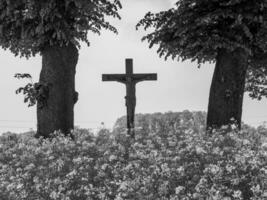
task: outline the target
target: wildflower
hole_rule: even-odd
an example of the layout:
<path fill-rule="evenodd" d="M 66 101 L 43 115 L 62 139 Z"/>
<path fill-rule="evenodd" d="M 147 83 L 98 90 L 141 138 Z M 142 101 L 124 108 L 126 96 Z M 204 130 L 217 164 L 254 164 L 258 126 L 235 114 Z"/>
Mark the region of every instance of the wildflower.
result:
<path fill-rule="evenodd" d="M 34 168 L 36 166 L 32 163 L 28 165 L 23 169 L 26 170 L 30 170 Z"/>
<path fill-rule="evenodd" d="M 235 191 L 234 192 L 233 197 L 237 199 L 241 199 L 242 192 L 239 190 Z"/>
<path fill-rule="evenodd" d="M 21 189 L 23 186 L 23 184 L 19 183 L 21 184 L 18 184 L 16 188 L 19 189 Z"/>
<path fill-rule="evenodd" d="M 73 162 L 78 164 L 82 162 L 82 160 L 79 156 L 78 158 L 75 158 L 74 157 Z"/>
<path fill-rule="evenodd" d="M 234 166 L 227 164 L 226 166 L 226 170 L 230 173 L 232 173 L 232 171 L 236 168 Z"/>
<path fill-rule="evenodd" d="M 179 186 L 175 188 L 175 194 L 177 194 L 177 195 L 181 193 L 181 192 L 185 190 L 185 187 L 183 186 Z"/>

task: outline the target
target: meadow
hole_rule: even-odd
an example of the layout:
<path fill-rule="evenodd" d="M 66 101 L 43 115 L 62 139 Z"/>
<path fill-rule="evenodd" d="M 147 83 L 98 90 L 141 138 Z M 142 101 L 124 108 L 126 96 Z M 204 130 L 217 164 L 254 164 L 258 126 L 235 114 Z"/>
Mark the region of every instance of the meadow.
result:
<path fill-rule="evenodd" d="M 160 200 L 222 200 L 239 200 L 243 199 L 260 200 L 267 199 L 267 128 L 263 126 L 254 128 L 244 125 L 241 131 L 234 129 L 229 132 L 225 126 L 209 135 L 205 132 L 205 115 L 200 112 L 190 112 L 186 111 L 181 113 L 172 113 L 148 115 L 139 115 L 136 120 L 137 126 L 134 139 L 129 138 L 122 126 L 124 118 L 118 120 L 113 131 L 102 129 L 96 135 L 85 129 L 77 129 L 73 131 L 74 139 L 68 138 L 55 131 L 53 139 L 34 139 L 34 132 L 27 133 L 19 135 L 11 133 L 3 134 L 0 138 L 0 200 L 7 200 L 114 200 L 130 199 L 135 200 L 153 199 Z"/>

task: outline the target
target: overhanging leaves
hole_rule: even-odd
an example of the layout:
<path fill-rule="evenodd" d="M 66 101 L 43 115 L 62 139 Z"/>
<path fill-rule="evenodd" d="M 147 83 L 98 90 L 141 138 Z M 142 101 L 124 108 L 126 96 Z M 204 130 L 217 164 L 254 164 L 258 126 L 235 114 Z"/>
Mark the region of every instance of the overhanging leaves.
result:
<path fill-rule="evenodd" d="M 256 35 L 266 26 L 267 19 L 264 15 L 267 10 L 267 0 L 256 1 L 244 0 L 226 0 L 222 1 L 214 0 L 181 0 L 176 3 L 176 7 L 166 11 L 153 14 L 149 12 L 137 25 L 137 29 L 142 25 L 146 31 L 149 27 L 153 31 L 142 38 L 150 43 L 150 47 L 158 44 L 158 54 L 161 56 L 176 58 L 184 60 L 188 59 L 192 61 L 198 61 L 199 64 L 208 61 L 214 62 L 217 54 L 217 49 L 221 48 L 225 48 L 231 51 L 237 48 L 242 48 L 251 55 L 253 55 L 252 43 L 257 43 Z M 262 48 L 265 50 L 265 44 Z"/>
<path fill-rule="evenodd" d="M 70 42 L 79 47 L 79 41 L 86 42 L 89 46 L 89 41 L 86 35 L 89 31 L 100 34 L 102 29 L 107 29 L 117 34 L 117 29 L 106 20 L 106 16 L 109 16 L 120 19 L 118 11 L 121 7 L 120 0 L 54 0 L 0 0 L 0 45 L 5 49 L 10 49 L 14 54 L 28 57 L 42 51 L 42 48 L 48 45 L 59 45 L 61 46 Z"/>
<path fill-rule="evenodd" d="M 246 90 L 250 92 L 251 97 L 260 99 L 263 96 L 267 96 L 266 88 L 267 84 L 267 58 L 267 0 L 260 0 L 256 1 L 246 0 L 181 0 L 176 3 L 175 7 L 168 10 L 157 13 L 147 13 L 141 21 L 137 24 L 136 29 L 142 27 L 146 30 L 151 30 L 151 32 L 144 36 L 142 40 L 148 42 L 150 48 L 154 46 L 158 47 L 157 53 L 162 57 L 176 59 L 184 61 L 185 60 L 197 61 L 199 65 L 206 62 L 215 62 L 218 50 L 223 48 L 229 51 L 233 51 L 240 48 L 246 51 L 249 55 L 249 72 L 247 78 L 247 85 Z"/>

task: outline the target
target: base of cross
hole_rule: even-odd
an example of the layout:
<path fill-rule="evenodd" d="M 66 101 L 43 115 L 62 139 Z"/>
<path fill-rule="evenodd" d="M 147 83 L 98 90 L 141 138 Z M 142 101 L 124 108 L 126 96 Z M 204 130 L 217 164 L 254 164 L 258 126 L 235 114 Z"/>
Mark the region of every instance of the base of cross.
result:
<path fill-rule="evenodd" d="M 127 128 L 127 133 L 133 140 L 135 137 L 135 133 L 134 128 Z"/>

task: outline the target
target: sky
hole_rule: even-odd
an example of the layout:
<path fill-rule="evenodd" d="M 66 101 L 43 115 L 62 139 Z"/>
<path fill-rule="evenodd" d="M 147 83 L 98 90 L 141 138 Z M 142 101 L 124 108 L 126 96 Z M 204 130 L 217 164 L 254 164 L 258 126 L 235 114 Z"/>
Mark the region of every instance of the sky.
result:
<path fill-rule="evenodd" d="M 114 124 L 117 118 L 125 115 L 126 111 L 124 96 L 126 92 L 124 85 L 116 82 L 102 82 L 101 77 L 103 73 L 125 73 L 125 58 L 133 58 L 134 68 L 135 73 L 158 73 L 158 81 L 149 81 L 138 83 L 136 91 L 137 99 L 136 113 L 143 113 L 166 112 L 170 111 L 179 112 L 184 110 L 197 111 L 207 111 L 209 91 L 214 68 L 214 64 L 204 64 L 199 70 L 196 63 L 187 62 L 179 62 L 170 60 L 166 61 L 158 56 L 155 48 L 149 50 L 147 42 L 141 42 L 141 38 L 146 33 L 142 30 L 136 31 L 135 26 L 140 19 L 149 11 L 156 12 L 168 9 L 174 4 L 175 0 L 121 0 L 123 8 L 120 12 L 122 20 L 111 20 L 112 24 L 117 27 L 119 35 L 107 31 L 103 31 L 101 36 L 89 34 L 88 37 L 91 43 L 90 48 L 83 44 L 79 52 L 79 61 L 77 65 L 76 80 L 76 89 L 79 93 L 79 100 L 75 106 L 75 125 L 84 128 L 98 129 L 103 121 L 107 128 L 111 128 Z M 14 78 L 14 73 L 31 73 L 34 82 L 38 81 L 41 68 L 41 57 L 38 56 L 28 59 L 16 57 L 8 51 L 0 50 L 0 89 L 1 93 L 0 104 L 0 133 L 8 131 L 17 132 L 23 132 L 32 129 L 36 130 L 36 107 L 32 107 L 28 108 L 23 102 L 23 95 L 15 95 L 15 90 L 19 87 L 23 86 L 28 82 L 23 80 L 18 80 Z M 260 125 L 263 121 L 267 121 L 267 99 L 260 101 L 252 100 L 245 94 L 243 109 L 243 121 L 251 125 L 256 126 Z"/>

